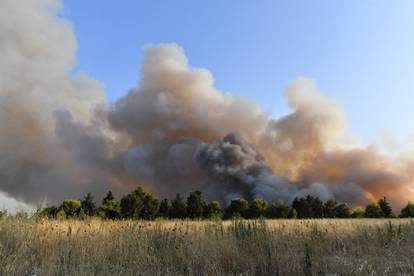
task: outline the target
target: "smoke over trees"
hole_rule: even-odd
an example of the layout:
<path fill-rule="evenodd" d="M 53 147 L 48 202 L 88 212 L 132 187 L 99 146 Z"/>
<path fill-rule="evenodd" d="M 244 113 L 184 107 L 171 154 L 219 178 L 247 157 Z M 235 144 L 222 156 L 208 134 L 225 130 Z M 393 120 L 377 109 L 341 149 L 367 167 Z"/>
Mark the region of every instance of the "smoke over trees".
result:
<path fill-rule="evenodd" d="M 111 189 L 117 195 L 132 191 L 138 184 L 159 196 L 171 198 L 176 194 L 199 190 L 210 199 L 217 199 L 223 205 L 240 196 L 250 200 L 261 198 L 271 201 L 282 200 L 289 204 L 296 198 L 312 196 L 325 201 L 332 197 L 351 206 L 363 205 L 384 195 L 394 207 L 413 198 L 414 163 L 412 156 L 390 157 L 383 155 L 373 146 L 364 148 L 345 144 L 346 115 L 339 104 L 318 94 L 314 81 L 302 78 L 293 81 L 286 89 L 285 98 L 292 112 L 281 118 L 271 118 L 255 104 L 238 96 L 222 93 L 215 88 L 212 74 L 205 69 L 191 67 L 182 49 L 173 43 L 146 47 L 138 85 L 112 105 L 106 103 L 102 86 L 99 82 L 84 74 L 68 74 L 75 64 L 76 41 L 70 24 L 59 17 L 60 5 L 55 0 L 35 0 L 30 2 L 2 0 L 0 6 L 0 57 L 0 190 L 17 199 L 32 203 L 44 198 L 55 203 L 67 197 L 78 198 L 89 190 L 102 199 L 104 191 Z M 106 209 L 114 211 L 113 216 L 117 217 L 121 206 L 107 195 Z M 143 200 L 150 211 L 155 203 L 149 197 Z"/>

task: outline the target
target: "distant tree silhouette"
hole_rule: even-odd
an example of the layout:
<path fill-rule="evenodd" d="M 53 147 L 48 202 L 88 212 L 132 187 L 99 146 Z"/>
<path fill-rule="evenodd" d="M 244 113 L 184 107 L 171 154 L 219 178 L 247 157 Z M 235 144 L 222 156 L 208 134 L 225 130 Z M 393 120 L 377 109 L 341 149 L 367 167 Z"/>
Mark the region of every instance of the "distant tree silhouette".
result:
<path fill-rule="evenodd" d="M 203 217 L 206 218 L 215 218 L 220 217 L 223 211 L 219 202 L 217 201 L 212 201 L 209 203 L 203 203 Z"/>
<path fill-rule="evenodd" d="M 121 215 L 123 218 L 127 218 L 131 219 L 133 218 L 137 219 L 141 217 L 141 212 L 144 206 L 145 193 L 144 192 L 141 187 L 139 187 L 130 193 L 122 197 L 120 204 L 121 211 Z"/>
<path fill-rule="evenodd" d="M 158 212 L 158 216 L 161 217 L 167 218 L 169 214 L 170 207 L 168 199 L 163 199 L 160 204 Z"/>
<path fill-rule="evenodd" d="M 226 218 L 237 217 L 242 217 L 246 218 L 247 216 L 247 212 L 249 208 L 249 204 L 248 201 L 242 198 L 234 198 L 236 199 L 232 199 L 228 207 L 226 208 L 225 212 L 225 216 Z"/>
<path fill-rule="evenodd" d="M 355 209 L 351 214 L 351 217 L 354 218 L 361 218 L 365 217 L 365 211 L 361 209 L 357 208 L 359 209 Z"/>
<path fill-rule="evenodd" d="M 337 204 L 334 198 L 330 198 L 325 202 L 324 207 L 324 217 L 329 218 L 334 218 L 336 216 L 336 212 L 335 207 L 336 209 L 336 204 Z"/>
<path fill-rule="evenodd" d="M 375 203 L 370 203 L 372 204 L 368 204 L 365 209 L 365 217 L 370 218 L 379 218 L 383 217 L 383 214 L 381 209 L 379 205 Z"/>
<path fill-rule="evenodd" d="M 392 210 L 392 209 L 389 203 L 387 201 L 385 196 L 378 201 L 378 205 L 380 206 L 382 212 L 382 216 L 388 218 L 394 217 Z"/>
<path fill-rule="evenodd" d="M 69 199 L 65 199 L 62 203 L 61 207 L 60 207 L 65 213 L 67 218 L 74 218 L 78 216 L 81 208 L 81 202 L 78 200 Z"/>
<path fill-rule="evenodd" d="M 171 218 L 178 218 L 182 219 L 186 217 L 186 205 L 181 196 L 179 193 L 177 193 L 175 198 L 171 203 L 170 211 L 169 216 Z"/>
<path fill-rule="evenodd" d="M 266 216 L 269 218 L 276 218 L 278 219 L 289 218 L 289 215 L 294 209 L 286 205 L 283 201 L 279 201 L 279 202 L 275 204 L 275 203 L 270 204 L 267 209 Z"/>
<path fill-rule="evenodd" d="M 40 210 L 39 215 L 41 217 L 45 217 L 51 219 L 57 218 L 56 217 L 56 216 L 59 210 L 58 208 L 52 205 L 53 206 L 48 206 Z"/>
<path fill-rule="evenodd" d="M 140 186 L 138 188 L 123 197 L 120 204 L 121 210 L 121 214 L 123 218 L 138 219 L 150 219 L 148 220 L 154 219 L 157 214 L 159 202 L 158 198 L 154 197 L 149 194 L 144 192 L 144 191 Z"/>
<path fill-rule="evenodd" d="M 97 214 L 97 210 L 96 203 L 95 203 L 91 192 L 88 192 L 84 199 L 81 202 L 81 206 L 86 216 L 94 216 Z"/>
<path fill-rule="evenodd" d="M 401 211 L 400 217 L 405 218 L 410 218 L 414 217 L 414 204 L 409 202 Z"/>
<path fill-rule="evenodd" d="M 155 218 L 156 217 L 159 206 L 159 200 L 158 198 L 153 196 L 150 194 L 145 194 L 144 199 L 144 204 L 140 214 L 140 218 L 151 220 Z"/>
<path fill-rule="evenodd" d="M 187 199 L 187 216 L 192 219 L 197 218 L 201 218 L 203 215 L 203 208 L 202 195 L 200 191 L 195 191 L 191 193 L 190 194 Z"/>
<path fill-rule="evenodd" d="M 99 211 L 104 218 L 111 219 L 116 219 L 120 217 L 121 213 L 121 209 L 119 204 L 117 200 L 114 196 L 112 192 L 110 190 L 102 201 L 100 208 L 99 206 Z"/>
<path fill-rule="evenodd" d="M 248 207 L 247 216 L 250 218 L 256 218 L 263 217 L 265 216 L 268 205 L 268 203 L 266 200 L 259 198 L 255 198 L 257 199 L 254 199 L 250 202 Z"/>
<path fill-rule="evenodd" d="M 312 214 L 311 217 L 316 218 L 323 218 L 323 214 L 324 208 L 323 202 L 317 197 L 307 196 L 306 199 L 311 207 L 312 212 L 310 213 Z"/>
<path fill-rule="evenodd" d="M 351 211 L 349 207 L 346 203 L 342 203 L 335 206 L 334 211 L 334 217 L 341 218 L 347 218 L 351 217 Z"/>

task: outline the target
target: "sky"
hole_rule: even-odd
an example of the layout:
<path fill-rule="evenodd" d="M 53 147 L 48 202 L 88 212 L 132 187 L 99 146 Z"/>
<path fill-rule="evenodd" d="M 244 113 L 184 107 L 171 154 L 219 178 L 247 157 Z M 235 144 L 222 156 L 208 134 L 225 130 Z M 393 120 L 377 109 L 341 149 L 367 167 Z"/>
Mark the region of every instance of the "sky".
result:
<path fill-rule="evenodd" d="M 63 0 L 64 10 L 62 16 L 72 22 L 78 41 L 77 66 L 74 70 L 84 70 L 105 84 L 108 99 L 113 102 L 137 84 L 139 77 L 139 68 L 143 55 L 142 49 L 145 45 L 174 42 L 184 48 L 191 66 L 207 68 L 213 73 L 216 87 L 220 90 L 245 97 L 254 101 L 275 117 L 286 114 L 288 110 L 283 98 L 284 88 L 293 79 L 302 76 L 315 79 L 322 94 L 341 101 L 347 113 L 349 131 L 365 144 L 377 142 L 386 134 L 400 140 L 406 140 L 412 136 L 414 131 L 414 34 L 414 1 L 387 1 L 383 0 L 369 1 L 246 1 L 170 1 L 133 1 Z"/>

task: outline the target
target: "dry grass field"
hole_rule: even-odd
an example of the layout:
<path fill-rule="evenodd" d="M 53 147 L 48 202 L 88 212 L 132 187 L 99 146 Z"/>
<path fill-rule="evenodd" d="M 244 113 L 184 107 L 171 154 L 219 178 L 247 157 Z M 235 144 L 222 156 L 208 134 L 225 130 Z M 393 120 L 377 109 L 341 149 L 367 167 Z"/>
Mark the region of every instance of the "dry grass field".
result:
<path fill-rule="evenodd" d="M 242 221 L 161 221 L 150 222 L 138 221 L 103 221 L 99 220 L 73 221 L 55 221 L 51 220 L 35 221 L 7 218 L 0 220 L 0 275 L 210 275 L 414 275 L 414 221 L 406 219 L 381 220 L 369 219 L 335 220 L 274 220 Z"/>

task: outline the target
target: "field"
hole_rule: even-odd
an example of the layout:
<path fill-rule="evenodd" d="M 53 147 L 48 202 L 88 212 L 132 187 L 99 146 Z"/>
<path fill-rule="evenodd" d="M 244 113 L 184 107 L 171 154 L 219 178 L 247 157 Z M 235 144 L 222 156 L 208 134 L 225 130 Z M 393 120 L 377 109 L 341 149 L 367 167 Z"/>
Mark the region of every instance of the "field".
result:
<path fill-rule="evenodd" d="M 56 221 L 52 220 L 34 221 L 12 218 L 0 219 L 0 275 L 254 275 L 414 275 L 414 221 L 406 219 L 379 220 L 373 219 L 327 220 L 280 220 L 234 221 L 102 221 L 97 219 L 82 221 Z"/>

